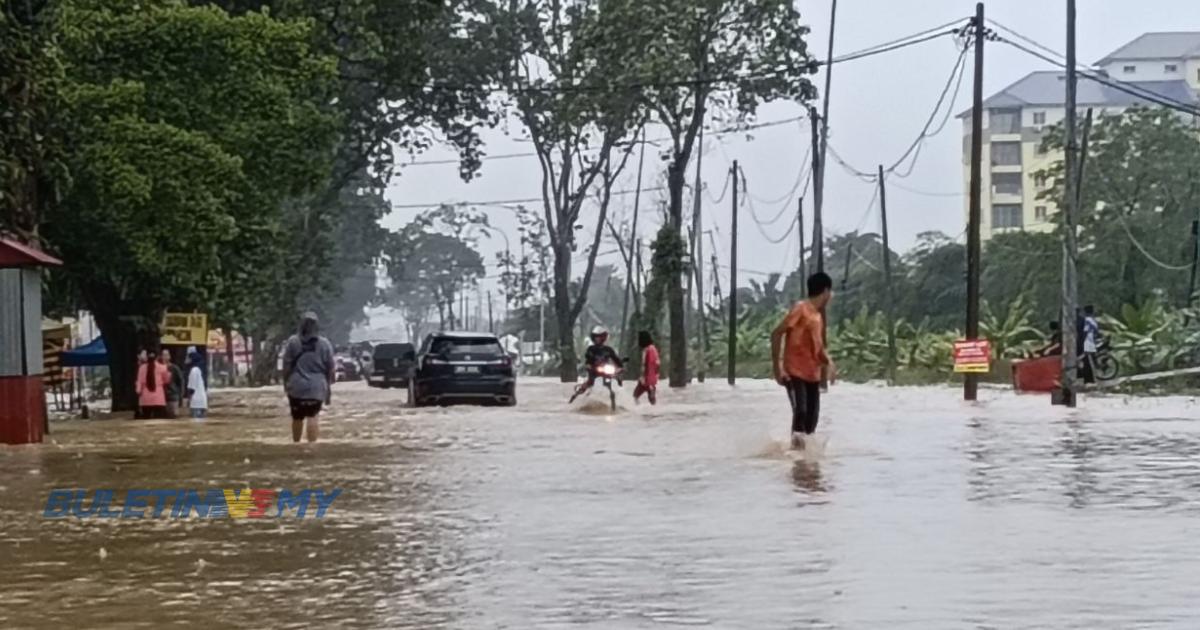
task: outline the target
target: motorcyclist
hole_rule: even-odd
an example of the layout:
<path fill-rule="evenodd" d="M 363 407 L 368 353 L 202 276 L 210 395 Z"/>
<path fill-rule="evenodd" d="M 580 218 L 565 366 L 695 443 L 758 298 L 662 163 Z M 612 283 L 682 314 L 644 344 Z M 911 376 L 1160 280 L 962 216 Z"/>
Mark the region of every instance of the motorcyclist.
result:
<path fill-rule="evenodd" d="M 605 327 L 597 325 L 591 330 L 590 337 L 592 343 L 585 352 L 584 361 L 584 366 L 587 371 L 587 380 L 576 389 L 576 396 L 592 387 L 598 374 L 598 368 L 609 362 L 619 369 L 623 369 L 623 362 L 613 348 L 607 345 L 609 332 Z"/>

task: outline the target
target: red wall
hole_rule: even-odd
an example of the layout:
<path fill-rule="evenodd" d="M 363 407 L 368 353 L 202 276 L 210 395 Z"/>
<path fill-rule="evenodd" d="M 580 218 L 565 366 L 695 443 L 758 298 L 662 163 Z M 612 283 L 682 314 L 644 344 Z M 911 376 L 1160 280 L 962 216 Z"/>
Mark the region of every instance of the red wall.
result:
<path fill-rule="evenodd" d="M 15 444 L 39 443 L 43 441 L 46 408 L 41 376 L 30 377 L 0 377 L 0 443 Z"/>

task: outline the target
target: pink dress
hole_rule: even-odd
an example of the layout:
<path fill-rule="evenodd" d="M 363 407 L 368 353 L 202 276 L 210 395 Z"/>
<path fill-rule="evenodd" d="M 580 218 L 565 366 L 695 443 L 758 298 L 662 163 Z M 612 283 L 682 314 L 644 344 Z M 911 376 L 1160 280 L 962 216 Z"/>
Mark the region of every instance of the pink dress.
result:
<path fill-rule="evenodd" d="M 140 364 L 137 371 L 136 388 L 140 407 L 166 407 L 166 390 L 171 378 L 169 368 L 165 365 L 157 361 Z M 154 366 L 156 385 L 153 392 L 146 387 L 146 371 L 148 366 Z"/>
<path fill-rule="evenodd" d="M 645 348 L 643 362 L 644 367 L 643 374 L 643 380 L 648 387 L 654 387 L 658 384 L 659 376 L 660 360 L 658 351 L 655 345 L 650 345 Z"/>

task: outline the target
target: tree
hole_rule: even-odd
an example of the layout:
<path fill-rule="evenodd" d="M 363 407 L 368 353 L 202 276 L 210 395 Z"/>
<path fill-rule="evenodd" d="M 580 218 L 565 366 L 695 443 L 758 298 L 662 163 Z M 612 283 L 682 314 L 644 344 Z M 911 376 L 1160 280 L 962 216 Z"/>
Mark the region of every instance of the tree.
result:
<path fill-rule="evenodd" d="M 576 353 L 571 332 L 585 305 L 614 183 L 628 162 L 633 146 L 631 141 L 643 122 L 637 90 L 627 86 L 634 81 L 629 72 L 640 52 L 628 37 L 627 14 L 611 10 L 606 0 L 496 0 L 491 11 L 498 21 L 507 25 L 508 38 L 501 44 L 510 65 L 505 82 L 510 94 L 509 107 L 524 125 L 533 144 L 541 169 L 544 218 L 553 262 L 551 283 L 560 362 L 559 376 L 565 383 L 576 380 Z M 572 297 L 573 259 L 578 248 L 577 238 L 583 206 L 593 192 L 597 198 L 598 212 L 579 291 Z"/>
<path fill-rule="evenodd" d="M 817 68 L 808 52 L 805 37 L 808 30 L 791 0 L 663 0 L 651 3 L 634 0 L 610 0 L 605 9 L 623 16 L 618 21 L 640 37 L 638 69 L 648 107 L 654 114 L 656 122 L 666 127 L 670 140 L 665 155 L 669 193 L 668 220 L 655 242 L 657 264 L 653 272 L 664 279 L 670 334 L 669 385 L 683 387 L 688 380 L 686 335 L 684 329 L 685 304 L 681 278 L 688 270 L 683 262 L 686 251 L 682 235 L 685 176 L 701 126 L 709 120 L 726 126 L 750 121 L 761 103 L 782 99 L 804 102 L 814 96 L 814 89 L 805 76 Z"/>
<path fill-rule="evenodd" d="M 476 226 L 486 225 L 486 217 L 476 212 L 449 206 L 424 213 L 391 237 L 387 245 L 388 271 L 393 283 L 392 292 L 394 302 L 405 305 L 412 316 L 435 307 L 438 311 L 440 329 L 456 329 L 458 322 L 454 311 L 455 299 L 467 288 L 474 287 L 485 274 L 483 259 L 477 251 L 472 237 L 467 234 Z M 410 317 L 410 326 L 415 321 Z"/>
<path fill-rule="evenodd" d="M 1110 312 L 1116 312 L 1125 304 L 1140 304 L 1162 292 L 1175 304 L 1187 303 L 1188 267 L 1191 257 L 1191 225 L 1200 207 L 1200 142 L 1190 118 L 1165 109 L 1137 107 L 1116 115 L 1099 115 L 1089 132 L 1089 150 L 1085 160 L 1079 221 L 1080 281 L 1082 303 L 1093 303 Z M 1037 175 L 1054 183 L 1040 197 L 1060 206 L 1064 193 L 1063 164 L 1061 159 Z M 1063 132 L 1047 131 L 1042 147 L 1049 151 L 1061 150 Z"/>
<path fill-rule="evenodd" d="M 63 6 L 56 14 L 54 28 L 62 44 L 65 73 L 62 118 L 69 144 L 64 149 L 73 184 L 60 201 L 46 212 L 43 235 L 67 263 L 65 278 L 83 296 L 106 340 L 109 349 L 114 410 L 130 409 L 134 403 L 132 376 L 138 346 L 156 344 L 158 320 L 166 307 L 199 308 L 221 293 L 230 252 L 264 245 L 268 255 L 274 254 L 266 235 L 279 233 L 282 202 L 310 190 L 327 175 L 337 119 L 322 108 L 329 101 L 334 62 L 311 51 L 309 24 L 252 13 L 235 18 L 214 7 L 192 8 L 165 0 L 135 3 L 80 0 Z"/>
<path fill-rule="evenodd" d="M 0 233 L 9 232 L 26 242 L 38 240 L 38 228 L 46 207 L 56 199 L 66 180 L 65 165 L 61 159 L 61 129 L 54 117 L 63 76 L 59 49 L 47 24 L 51 10 L 44 0 L 24 2 L 0 1 L 0 94 L 5 95 L 0 101 Z"/>

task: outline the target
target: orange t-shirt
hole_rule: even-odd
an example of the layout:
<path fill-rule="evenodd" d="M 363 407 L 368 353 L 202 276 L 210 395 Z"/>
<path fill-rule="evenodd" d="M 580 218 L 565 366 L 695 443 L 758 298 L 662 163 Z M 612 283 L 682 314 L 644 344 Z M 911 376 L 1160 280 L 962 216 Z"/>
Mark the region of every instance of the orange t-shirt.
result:
<path fill-rule="evenodd" d="M 809 301 L 802 301 L 792 308 L 784 319 L 785 339 L 783 362 L 784 370 L 788 376 L 810 382 L 820 382 L 822 367 L 829 362 L 824 345 L 822 333 L 822 315 Z"/>

